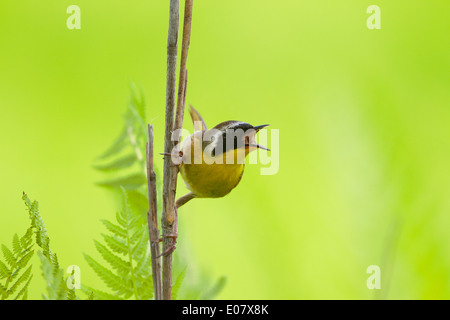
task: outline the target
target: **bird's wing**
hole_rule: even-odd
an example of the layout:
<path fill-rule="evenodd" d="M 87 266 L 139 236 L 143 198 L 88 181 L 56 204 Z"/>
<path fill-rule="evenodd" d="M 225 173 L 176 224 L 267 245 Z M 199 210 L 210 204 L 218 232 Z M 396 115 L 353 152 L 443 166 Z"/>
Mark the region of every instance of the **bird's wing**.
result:
<path fill-rule="evenodd" d="M 194 109 L 192 105 L 190 105 L 189 110 L 190 115 L 194 125 L 194 131 L 202 131 L 207 130 L 207 127 L 203 119 L 195 108 Z"/>

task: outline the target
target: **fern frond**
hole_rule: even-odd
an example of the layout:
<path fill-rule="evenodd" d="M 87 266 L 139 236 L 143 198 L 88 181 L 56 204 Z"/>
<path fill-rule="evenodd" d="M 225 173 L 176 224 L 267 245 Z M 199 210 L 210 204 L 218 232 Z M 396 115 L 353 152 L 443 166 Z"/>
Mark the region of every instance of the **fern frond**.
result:
<path fill-rule="evenodd" d="M 137 243 L 132 247 L 131 253 L 132 257 L 136 260 L 138 261 L 143 257 L 144 257 L 146 253 L 150 252 L 150 246 L 147 228 L 145 228 L 135 233 L 136 238 L 133 243 Z"/>
<path fill-rule="evenodd" d="M 151 256 L 150 252 L 148 252 L 142 256 L 140 260 L 138 260 L 136 267 L 134 271 L 137 277 L 144 279 L 148 278 L 149 277 L 151 278 L 152 273 L 151 272 L 151 268 L 149 268 L 149 265 L 151 265 Z"/>
<path fill-rule="evenodd" d="M 31 275 L 32 265 L 30 265 L 26 270 L 16 281 L 11 287 L 9 290 L 9 294 L 14 294 L 14 293 L 22 283 L 27 281 Z"/>
<path fill-rule="evenodd" d="M 124 281 L 125 279 L 116 275 L 108 269 L 103 266 L 93 258 L 86 254 L 84 254 L 85 259 L 91 267 L 104 282 L 108 287 L 117 292 L 117 294 L 124 294 L 128 296 L 131 296 L 133 292 L 129 285 L 128 281 Z"/>
<path fill-rule="evenodd" d="M 16 233 L 13 238 L 12 247 L 13 245 L 13 252 L 16 256 L 17 255 L 21 252 L 22 248 L 19 237 Z"/>
<path fill-rule="evenodd" d="M 7 288 L 1 284 L 0 285 L 0 296 L 2 296 L 7 292 Z"/>
<path fill-rule="evenodd" d="M 31 278 L 31 272 L 32 268 L 31 265 L 28 266 L 30 260 L 34 252 L 32 249 L 33 244 L 30 240 L 32 237 L 32 233 L 29 229 L 21 239 L 16 233 L 13 237 L 12 244 L 12 251 L 4 243 L 1 247 L 2 252 L 5 262 L 0 261 L 0 279 L 5 279 L 4 284 L 1 284 L 1 290 L 0 298 L 3 300 L 14 294 L 25 283 L 21 291 L 21 296 L 25 295 L 26 288 Z"/>
<path fill-rule="evenodd" d="M 97 183 L 100 186 L 116 189 L 123 187 L 128 190 L 134 190 L 139 188 L 145 184 L 147 180 L 145 175 L 142 171 L 138 173 L 132 174 L 104 181 Z"/>
<path fill-rule="evenodd" d="M 0 262 L 0 279 L 3 279 L 10 276 L 11 274 L 11 272 L 9 268 L 1 261 Z"/>
<path fill-rule="evenodd" d="M 133 295 L 135 299 L 150 299 L 153 295 L 153 287 L 151 273 L 151 263 L 148 236 L 148 229 L 147 225 L 143 224 L 140 218 L 140 214 L 131 208 L 128 201 L 128 191 L 122 188 L 122 192 L 123 206 L 121 211 L 116 214 L 116 221 L 102 220 L 102 223 L 108 228 L 109 234 L 102 234 L 106 244 L 103 244 L 98 241 L 94 241 L 95 247 L 109 267 L 104 266 L 100 261 L 94 259 L 85 253 L 85 259 L 93 270 L 114 293 L 122 298 L 127 299 Z"/>
<path fill-rule="evenodd" d="M 120 226 L 126 229 L 127 227 L 127 223 L 123 217 L 122 216 L 121 212 L 117 212 L 116 215 L 116 219 Z"/>
<path fill-rule="evenodd" d="M 88 295 L 88 299 L 86 300 L 94 300 L 95 296 L 93 292 L 90 292 Z"/>
<path fill-rule="evenodd" d="M 146 132 L 146 126 L 143 119 L 141 114 L 139 112 L 138 108 L 136 108 L 136 106 L 132 104 L 130 104 L 129 107 L 132 116 L 137 123 L 138 125 L 138 127 L 145 136 Z"/>
<path fill-rule="evenodd" d="M 39 209 L 39 205 L 38 201 L 31 202 L 26 193 L 23 193 L 23 199 L 27 207 L 29 212 L 29 216 L 31 220 L 31 226 L 35 234 L 35 241 L 38 246 L 42 248 L 44 256 L 50 259 L 51 252 L 49 244 L 50 240 L 47 234 L 47 230 L 44 222 L 40 214 Z M 24 237 L 26 241 L 27 233 Z"/>
<path fill-rule="evenodd" d="M 110 220 L 103 219 L 101 221 L 109 231 L 115 235 L 120 237 L 125 238 L 127 237 L 127 233 L 126 230 L 119 226 L 109 221 Z"/>
<path fill-rule="evenodd" d="M 32 236 L 33 234 L 33 227 L 29 227 L 31 228 L 28 228 L 26 233 L 25 234 L 25 235 L 20 238 L 20 244 L 22 248 L 26 248 L 32 246 L 33 242 Z"/>
<path fill-rule="evenodd" d="M 130 207 L 128 200 L 128 195 L 124 187 L 121 187 L 122 191 L 123 205 L 123 209 L 120 213 L 120 217 L 121 217 L 124 224 L 124 228 L 126 229 L 128 238 L 131 239 L 133 230 L 137 227 L 138 223 L 137 220 L 139 219 L 133 213 Z"/>
<path fill-rule="evenodd" d="M 45 224 L 40 214 L 38 201 L 31 201 L 25 192 L 22 199 L 23 199 L 29 213 L 29 217 L 31 221 L 31 227 L 27 229 L 25 235 L 19 239 L 16 235 L 13 239 L 13 252 L 20 252 L 17 256 L 16 269 L 8 279 L 11 279 L 18 275 L 20 270 L 26 267 L 34 254 L 33 246 L 35 242 L 42 250 L 37 253 L 41 261 L 41 267 L 42 273 L 47 285 L 47 295 L 43 294 L 43 298 L 54 300 L 76 299 L 76 295 L 74 291 L 67 288 L 64 275 L 64 271 L 60 268 L 56 253 L 53 253 L 50 248 L 50 241 Z M 16 281 L 10 289 L 11 293 L 18 289 L 21 284 L 25 282 L 25 284 L 14 299 L 26 299 L 28 292 L 27 288 L 32 278 L 31 269 L 31 265 Z M 33 244 L 33 233 L 35 240 Z"/>
<path fill-rule="evenodd" d="M 94 241 L 95 245 L 99 253 L 102 255 L 103 259 L 111 265 L 111 267 L 118 271 L 121 274 L 125 275 L 129 272 L 130 268 L 130 263 L 124 260 L 113 253 L 106 247 L 99 242 L 95 240 Z"/>
<path fill-rule="evenodd" d="M 134 166 L 139 169 L 130 174 L 121 174 L 121 177 L 117 177 L 98 183 L 101 186 L 116 189 L 123 187 L 128 190 L 136 190 L 144 186 L 146 182 L 145 165 L 145 146 L 147 139 L 146 112 L 145 100 L 142 90 L 138 90 L 133 84 L 129 86 L 131 92 L 126 111 L 124 115 L 124 123 L 119 135 L 112 144 L 98 159 L 101 163 L 94 165 L 95 168 L 106 173 L 121 173 L 129 170 Z"/>
<path fill-rule="evenodd" d="M 16 258 L 15 256 L 6 246 L 2 244 L 2 251 L 4 258 L 6 262 L 9 266 L 14 267 L 16 263 Z"/>
<path fill-rule="evenodd" d="M 140 280 L 142 281 L 137 282 L 137 291 L 140 298 L 140 299 L 145 300 L 149 300 L 153 298 L 154 294 L 153 281 L 151 275 L 147 278 L 143 279 Z"/>
<path fill-rule="evenodd" d="M 179 290 L 184 279 L 186 274 L 187 266 L 181 271 L 181 272 L 178 276 L 172 289 L 172 295 L 174 300 L 176 300 L 178 295 Z"/>
<path fill-rule="evenodd" d="M 124 299 L 117 295 L 110 294 L 100 290 L 94 289 L 88 286 L 82 285 L 81 289 L 84 293 L 88 295 L 90 301 L 91 300 L 124 300 Z"/>
<path fill-rule="evenodd" d="M 138 91 L 135 84 L 133 82 L 130 86 L 131 95 L 130 96 L 129 105 L 133 106 L 138 113 L 138 116 L 144 121 L 146 117 L 146 111 L 145 96 L 144 96 L 142 88 L 141 87 L 138 93 Z"/>
<path fill-rule="evenodd" d="M 27 297 L 28 288 L 32 278 L 33 278 L 33 275 L 31 274 L 27 281 L 20 291 L 19 292 L 14 299 L 15 300 L 21 299 L 20 298 L 21 296 L 24 301 L 25 299 L 26 301 Z"/>
<path fill-rule="evenodd" d="M 38 255 L 41 261 L 41 268 L 43 276 L 46 281 L 47 285 L 47 291 L 48 295 L 43 294 L 43 298 L 47 300 L 67 300 L 67 293 L 68 289 L 65 282 L 64 275 L 64 270 L 60 269 L 55 270 L 55 266 L 48 257 L 45 256 L 43 252 L 38 252 Z"/>
<path fill-rule="evenodd" d="M 34 252 L 34 250 L 29 250 L 31 249 L 31 245 L 30 247 L 24 250 L 25 255 L 18 261 L 16 265 L 21 268 L 24 268 L 28 263 L 33 256 Z"/>
<path fill-rule="evenodd" d="M 132 154 L 126 155 L 109 163 L 95 165 L 94 168 L 98 170 L 107 172 L 111 171 L 115 171 L 128 168 L 132 166 L 137 160 L 136 154 L 134 153 L 130 153 Z"/>
<path fill-rule="evenodd" d="M 77 295 L 76 297 L 75 289 L 68 289 L 67 294 L 67 300 L 77 300 Z"/>
<path fill-rule="evenodd" d="M 112 250 L 117 253 L 121 254 L 125 254 L 127 253 L 127 249 L 126 245 L 125 240 L 122 239 L 114 236 L 102 234 L 103 237 L 105 242 L 111 250 Z"/>

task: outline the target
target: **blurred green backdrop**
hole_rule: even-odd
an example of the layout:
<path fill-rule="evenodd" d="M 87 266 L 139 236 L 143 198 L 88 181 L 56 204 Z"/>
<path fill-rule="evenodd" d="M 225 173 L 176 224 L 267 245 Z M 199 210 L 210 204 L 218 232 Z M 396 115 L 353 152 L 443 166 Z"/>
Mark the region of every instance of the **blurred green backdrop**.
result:
<path fill-rule="evenodd" d="M 198 109 L 209 126 L 232 118 L 256 124 L 271 123 L 271 128 L 280 130 L 280 165 L 278 175 L 260 176 L 261 165 L 249 165 L 238 188 L 225 198 L 193 201 L 181 209 L 179 252 L 190 252 L 186 259 L 192 269 L 202 270 L 212 279 L 226 275 L 227 282 L 218 299 L 368 299 L 376 297 L 392 299 L 450 298 L 450 169 L 450 72 L 448 1 L 380 1 L 382 30 L 368 30 L 366 8 L 374 2 L 360 1 L 239 0 L 217 1 L 195 0 L 191 44 L 188 62 L 189 76 L 187 101 Z M 111 218 L 120 207 L 109 192 L 93 184 L 103 177 L 92 168 L 93 161 L 119 132 L 132 81 L 144 88 L 150 122 L 155 126 L 156 152 L 163 151 L 166 55 L 169 1 L 152 0 L 106 1 L 46 1 L 1 0 L 0 5 L 0 232 L 0 243 L 10 244 L 14 232 L 23 234 L 29 223 L 21 198 L 22 190 L 38 201 L 53 245 L 62 266 L 80 265 L 84 284 L 102 286 L 84 260 L 81 252 L 94 253 L 93 241 L 104 230 L 98 219 Z M 366 288 L 367 266 L 380 265 L 382 289 L 377 293 Z M 81 30 L 66 29 L 67 7 L 73 3 L 81 7 Z M 30 298 L 39 298 L 44 286 L 40 278 L 35 276 Z M 193 130 L 189 118 L 185 117 L 185 128 Z M 180 195 L 187 190 L 179 179 Z M 188 281 L 201 281 L 193 276 Z"/>

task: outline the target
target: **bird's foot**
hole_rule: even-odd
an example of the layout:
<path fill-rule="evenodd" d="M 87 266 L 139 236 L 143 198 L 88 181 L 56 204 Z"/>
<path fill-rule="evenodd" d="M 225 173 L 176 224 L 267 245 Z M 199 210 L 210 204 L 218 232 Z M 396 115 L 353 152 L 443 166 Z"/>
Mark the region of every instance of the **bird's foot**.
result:
<path fill-rule="evenodd" d="M 160 258 L 162 256 L 166 257 L 167 256 L 174 252 L 176 248 L 176 246 L 175 245 L 171 245 L 171 246 L 167 248 L 164 252 L 160 254 L 157 258 Z"/>
<path fill-rule="evenodd" d="M 177 153 L 159 153 L 164 156 L 168 156 L 171 157 L 172 161 L 172 165 L 171 163 L 170 167 L 180 167 L 182 163 L 183 159 L 183 153 L 182 151 L 178 151 L 178 155 Z"/>
<path fill-rule="evenodd" d="M 162 256 L 166 257 L 168 255 L 172 253 L 173 253 L 176 248 L 176 243 L 177 237 L 178 237 L 176 233 L 172 233 L 174 234 L 169 234 L 163 235 L 163 237 L 158 240 L 162 242 L 163 238 L 171 238 L 173 239 L 173 243 L 163 252 L 156 258 L 158 258 Z"/>

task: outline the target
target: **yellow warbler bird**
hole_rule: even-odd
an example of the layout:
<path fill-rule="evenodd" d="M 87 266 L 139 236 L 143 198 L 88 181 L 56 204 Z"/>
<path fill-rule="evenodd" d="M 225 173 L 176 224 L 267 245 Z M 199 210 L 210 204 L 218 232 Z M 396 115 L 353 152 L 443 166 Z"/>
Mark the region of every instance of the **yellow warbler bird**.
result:
<path fill-rule="evenodd" d="M 243 175 L 245 158 L 249 153 L 258 149 L 271 150 L 256 143 L 255 138 L 257 132 L 268 125 L 253 126 L 248 123 L 239 121 L 229 121 L 223 122 L 211 129 L 208 129 L 204 121 L 198 112 L 191 105 L 189 110 L 194 126 L 194 133 L 183 141 L 180 151 L 177 155 L 180 174 L 190 192 L 176 200 L 176 207 L 178 208 L 193 198 L 216 198 L 225 196 L 238 185 Z"/>

